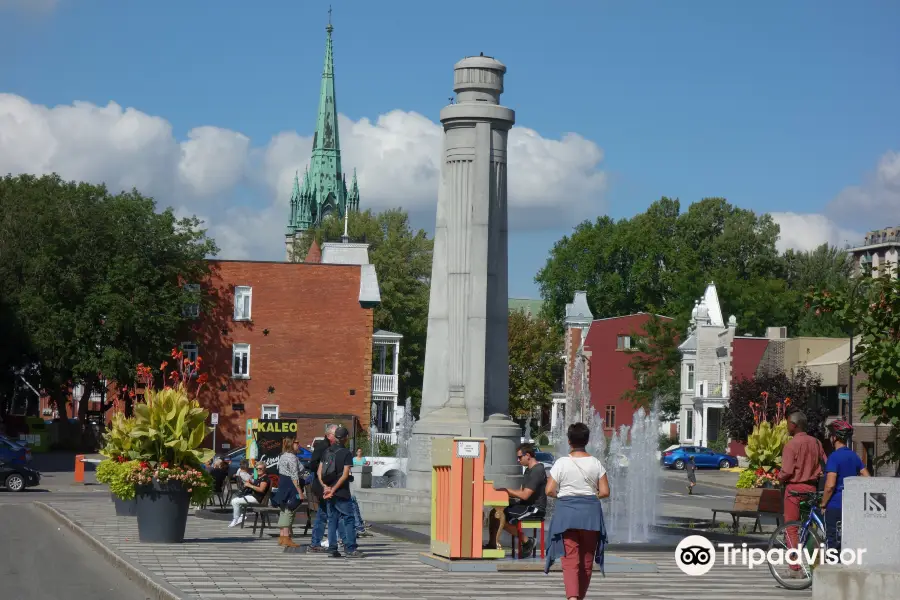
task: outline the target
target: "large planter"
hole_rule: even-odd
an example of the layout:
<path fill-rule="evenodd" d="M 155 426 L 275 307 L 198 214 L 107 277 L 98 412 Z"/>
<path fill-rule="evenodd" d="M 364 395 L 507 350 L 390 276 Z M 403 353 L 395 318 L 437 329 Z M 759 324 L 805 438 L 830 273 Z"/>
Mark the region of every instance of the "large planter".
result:
<path fill-rule="evenodd" d="M 133 517 L 137 516 L 137 502 L 136 498 L 129 500 L 124 500 L 111 493 L 111 497 L 114 503 L 116 516 Z"/>
<path fill-rule="evenodd" d="M 183 543 L 187 518 L 190 506 L 191 494 L 183 488 L 181 482 L 173 481 L 162 483 L 155 479 L 151 485 L 136 485 L 137 519 L 138 523 L 139 541 L 143 543 Z"/>

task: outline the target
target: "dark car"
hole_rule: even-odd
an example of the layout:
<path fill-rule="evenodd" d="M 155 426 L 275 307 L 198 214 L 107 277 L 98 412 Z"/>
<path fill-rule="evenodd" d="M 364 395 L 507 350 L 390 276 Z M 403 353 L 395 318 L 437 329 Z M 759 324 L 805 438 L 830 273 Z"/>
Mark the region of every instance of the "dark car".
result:
<path fill-rule="evenodd" d="M 677 448 L 663 452 L 661 459 L 662 466 L 673 467 L 678 470 L 683 470 L 690 457 L 694 457 L 695 465 L 699 468 L 731 468 L 736 467 L 738 463 L 737 458 L 723 453 L 719 453 L 705 447 L 691 446 L 679 446 Z"/>
<path fill-rule="evenodd" d="M 32 457 L 31 450 L 24 444 L 5 436 L 0 435 L 0 461 L 10 464 L 24 465 L 31 461 Z"/>
<path fill-rule="evenodd" d="M 41 476 L 39 472 L 23 465 L 4 462 L 0 462 L 0 483 L 9 491 L 19 492 L 23 491 L 28 487 L 35 487 L 39 485 Z"/>

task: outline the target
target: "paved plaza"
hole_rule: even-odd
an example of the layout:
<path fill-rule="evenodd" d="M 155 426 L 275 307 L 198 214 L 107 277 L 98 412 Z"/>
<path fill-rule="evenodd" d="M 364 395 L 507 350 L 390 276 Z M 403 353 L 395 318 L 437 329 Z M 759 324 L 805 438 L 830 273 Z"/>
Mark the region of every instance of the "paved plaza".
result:
<path fill-rule="evenodd" d="M 370 556 L 360 560 L 334 559 L 327 556 L 284 553 L 268 534 L 261 540 L 248 529 L 226 528 L 226 522 L 189 516 L 186 539 L 182 545 L 141 545 L 137 540 L 137 527 L 135 518 L 117 518 L 108 496 L 85 494 L 77 499 L 41 499 L 76 523 L 120 557 L 185 599 L 258 598 L 320 598 L 326 594 L 355 599 L 450 598 L 539 600 L 563 597 L 561 573 L 448 573 L 422 564 L 417 558 L 425 547 L 380 535 L 362 540 L 362 549 Z M 610 574 L 604 579 L 597 576 L 588 597 L 614 599 L 723 600 L 731 598 L 810 598 L 811 592 L 793 592 L 779 588 L 767 571 L 717 565 L 707 576 L 689 577 L 678 570 L 671 552 L 631 552 L 617 555 L 658 564 L 658 574 Z"/>

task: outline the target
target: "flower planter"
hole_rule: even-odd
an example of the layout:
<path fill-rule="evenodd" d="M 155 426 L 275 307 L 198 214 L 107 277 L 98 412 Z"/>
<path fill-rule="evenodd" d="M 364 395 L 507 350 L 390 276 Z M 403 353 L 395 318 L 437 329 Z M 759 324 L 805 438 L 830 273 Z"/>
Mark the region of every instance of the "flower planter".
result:
<path fill-rule="evenodd" d="M 183 542 L 191 499 L 191 493 L 184 489 L 180 481 L 169 481 L 162 483 L 155 479 L 151 484 L 136 486 L 136 500 L 139 541 L 143 543 L 179 543 Z"/>
<path fill-rule="evenodd" d="M 114 503 L 116 516 L 133 517 L 137 516 L 137 503 L 136 498 L 129 500 L 124 500 L 111 493 L 111 497 Z"/>

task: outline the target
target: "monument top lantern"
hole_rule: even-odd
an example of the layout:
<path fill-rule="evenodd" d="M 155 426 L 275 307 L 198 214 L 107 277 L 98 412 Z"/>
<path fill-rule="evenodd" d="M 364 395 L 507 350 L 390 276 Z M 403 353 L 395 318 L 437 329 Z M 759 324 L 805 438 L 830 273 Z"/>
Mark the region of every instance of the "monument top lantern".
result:
<path fill-rule="evenodd" d="M 499 104 L 499 96 L 504 92 L 503 84 L 506 68 L 504 64 L 494 58 L 483 56 L 465 58 L 454 65 L 454 91 L 457 95 L 457 103 L 484 102 L 495 104 Z"/>

